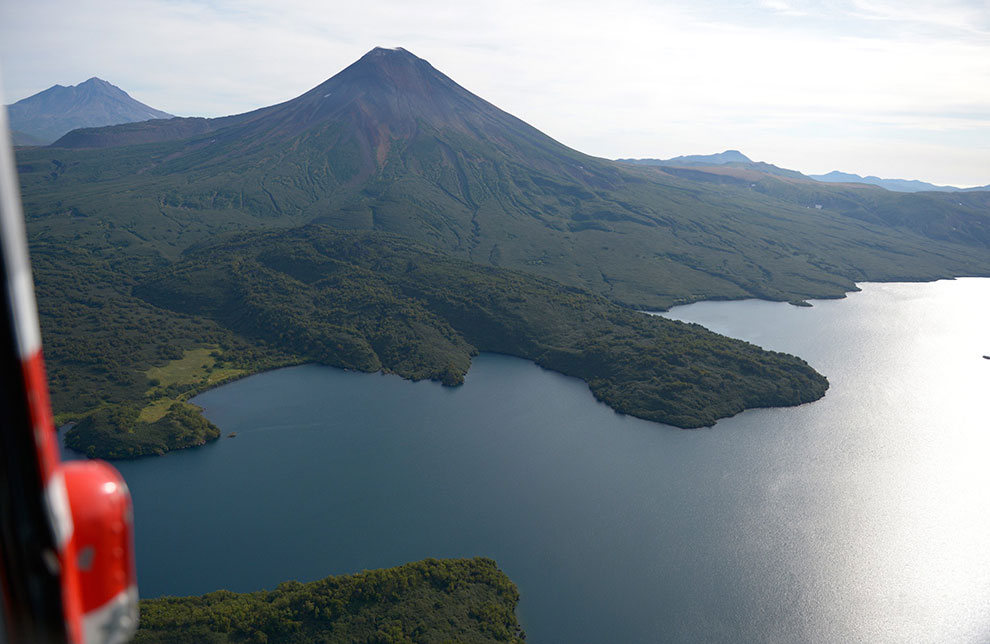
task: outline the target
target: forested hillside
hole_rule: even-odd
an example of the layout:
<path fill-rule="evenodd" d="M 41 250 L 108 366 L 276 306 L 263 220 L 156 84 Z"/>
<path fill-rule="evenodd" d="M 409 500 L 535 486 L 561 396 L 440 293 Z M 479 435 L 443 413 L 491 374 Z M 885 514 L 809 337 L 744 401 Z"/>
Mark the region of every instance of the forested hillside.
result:
<path fill-rule="evenodd" d="M 140 601 L 140 626 L 133 644 L 232 644 L 237 643 L 298 644 L 319 642 L 325 644 L 364 642 L 378 644 L 491 644 L 498 643 L 521 644 L 525 638 L 514 612 L 520 596 L 515 586 L 490 559 L 479 558 L 467 560 L 428 560 L 387 569 L 324 579 L 310 583 L 284 582 L 274 590 L 245 593 L 218 591 L 196 597 L 167 597 Z"/>
<path fill-rule="evenodd" d="M 412 379 L 435 379 L 447 385 L 461 384 L 474 354 L 484 350 L 527 358 L 547 368 L 584 379 L 596 397 L 621 412 L 682 427 L 700 427 L 752 407 L 797 405 L 823 396 L 828 382 L 801 360 L 708 332 L 702 328 L 632 311 L 598 296 L 523 273 L 469 263 L 390 234 L 341 232 L 324 226 L 311 225 L 286 231 L 251 233 L 191 250 L 184 259 L 137 283 L 132 292 L 155 307 L 190 320 L 208 319 L 251 346 L 272 348 L 278 356 L 364 371 L 387 371 Z M 66 437 L 72 447 L 106 456 L 126 456 L 158 451 L 161 444 L 161 424 L 140 422 L 138 409 L 123 404 L 132 416 L 121 434 L 121 414 L 107 407 L 78 425 Z M 157 423 L 182 421 L 177 407 Z M 189 435 L 203 436 L 205 429 L 192 427 Z M 148 404 L 160 389 L 152 389 Z"/>

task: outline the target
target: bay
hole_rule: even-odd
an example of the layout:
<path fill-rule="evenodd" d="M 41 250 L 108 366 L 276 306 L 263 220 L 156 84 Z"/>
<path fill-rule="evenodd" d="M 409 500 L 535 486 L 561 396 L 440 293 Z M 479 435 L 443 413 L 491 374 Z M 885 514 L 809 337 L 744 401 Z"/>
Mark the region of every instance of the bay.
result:
<path fill-rule="evenodd" d="M 221 588 L 245 591 L 432 557 L 490 556 L 521 588 L 520 618 L 532 642 L 814 642 L 987 642 L 990 636 L 990 359 L 990 279 L 961 279 L 921 284 L 862 284 L 862 291 L 806 308 L 760 301 L 707 302 L 674 309 L 666 315 L 803 357 L 829 378 L 832 386 L 823 400 L 796 408 L 751 410 L 706 429 L 685 431 L 620 415 L 594 400 L 584 383 L 507 356 L 479 355 L 461 388 L 309 365 L 260 374 L 202 394 L 194 400 L 228 437 L 206 447 L 119 464 L 134 497 L 141 596 L 200 594 Z"/>

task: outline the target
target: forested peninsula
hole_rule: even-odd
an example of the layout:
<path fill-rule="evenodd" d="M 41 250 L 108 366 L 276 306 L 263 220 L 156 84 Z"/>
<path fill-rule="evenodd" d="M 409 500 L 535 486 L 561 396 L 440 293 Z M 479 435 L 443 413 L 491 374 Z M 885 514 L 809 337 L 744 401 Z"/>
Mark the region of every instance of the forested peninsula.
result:
<path fill-rule="evenodd" d="M 363 641 L 372 644 L 442 644 L 453 642 L 464 644 L 522 644 L 526 638 L 514 614 L 520 596 L 513 582 L 488 558 L 454 560 L 426 560 L 393 568 L 329 578 L 307 583 L 285 582 L 270 591 L 239 593 L 221 590 L 200 596 L 145 599 L 140 601 L 140 625 L 133 644 L 236 644 L 253 643 L 282 644 L 350 644 Z"/>
<path fill-rule="evenodd" d="M 685 428 L 706 426 L 748 408 L 795 405 L 819 399 L 827 389 L 828 381 L 800 359 L 711 333 L 703 328 L 633 311 L 592 293 L 515 271 L 470 263 L 391 234 L 364 232 L 343 232 L 316 224 L 293 229 L 249 233 L 190 249 L 182 259 L 134 285 L 132 294 L 159 309 L 212 324 L 252 346 L 256 355 L 272 352 L 260 365 L 288 362 L 311 362 L 368 372 L 383 371 L 415 380 L 430 379 L 452 386 L 461 384 L 475 354 L 486 351 L 522 357 L 551 370 L 586 380 L 594 396 L 620 412 Z M 181 446 L 168 440 L 201 441 L 218 437 L 216 428 L 175 402 L 159 420 L 143 422 L 136 404 L 104 405 L 67 433 L 67 444 L 88 454 L 110 457 L 136 456 Z M 161 386 L 150 390 L 148 405 L 164 393 Z M 245 364 L 238 374 L 254 371 Z"/>

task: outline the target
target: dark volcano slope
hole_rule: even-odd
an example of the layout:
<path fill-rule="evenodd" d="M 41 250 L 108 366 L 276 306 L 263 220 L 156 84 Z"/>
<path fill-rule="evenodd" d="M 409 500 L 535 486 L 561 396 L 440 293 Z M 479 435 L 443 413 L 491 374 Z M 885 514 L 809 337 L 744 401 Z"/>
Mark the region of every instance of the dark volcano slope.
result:
<path fill-rule="evenodd" d="M 990 273 L 986 204 L 956 204 L 907 195 L 897 202 L 881 197 L 857 201 L 855 208 L 815 209 L 811 196 L 735 182 L 723 182 L 598 159 L 576 152 L 465 90 L 424 61 L 403 50 L 375 49 L 325 83 L 285 103 L 221 119 L 181 119 L 74 132 L 49 149 L 24 152 L 19 157 L 25 196 L 35 233 L 43 239 L 73 239 L 82 246 L 139 245 L 169 257 L 207 236 L 248 227 L 291 226 L 315 221 L 343 229 L 377 230 L 403 235 L 475 262 L 524 270 L 589 289 L 632 306 L 658 308 L 696 299 L 758 297 L 789 300 L 840 295 L 862 280 L 921 279 Z M 845 188 L 817 185 L 838 204 Z"/>

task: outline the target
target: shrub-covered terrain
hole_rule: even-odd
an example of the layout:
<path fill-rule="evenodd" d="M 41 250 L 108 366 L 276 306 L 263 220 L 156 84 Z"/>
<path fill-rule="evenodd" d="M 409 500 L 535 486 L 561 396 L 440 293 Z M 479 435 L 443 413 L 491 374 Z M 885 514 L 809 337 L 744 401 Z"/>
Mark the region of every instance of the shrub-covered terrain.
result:
<path fill-rule="evenodd" d="M 514 613 L 519 596 L 516 586 L 487 558 L 464 560 L 427 560 L 392 568 L 324 579 L 310 583 L 284 582 L 272 591 L 241 593 L 219 591 L 196 597 L 166 597 L 140 601 L 141 623 L 133 644 L 229 644 L 256 643 L 279 644 L 441 644 L 453 642 L 464 644 L 522 643 L 525 637 Z"/>
<path fill-rule="evenodd" d="M 192 251 L 181 261 L 136 287 L 135 293 L 157 306 L 188 315 L 208 317 L 229 330 L 315 362 L 364 371 L 389 371 L 411 379 L 433 378 L 451 386 L 462 383 L 472 355 L 485 350 L 527 358 L 547 368 L 584 379 L 597 397 L 622 412 L 683 427 L 700 427 L 750 407 L 795 405 L 822 397 L 828 382 L 800 359 L 714 334 L 702 328 L 632 311 L 593 294 L 522 273 L 465 262 L 392 235 L 358 232 L 347 233 L 313 225 L 288 231 L 254 233 Z"/>
<path fill-rule="evenodd" d="M 137 281 L 128 297 L 143 300 L 150 309 L 208 330 L 227 347 L 219 356 L 238 376 L 278 365 L 307 361 L 363 371 L 386 371 L 411 379 L 433 379 L 452 386 L 462 383 L 474 355 L 483 350 L 527 358 L 547 368 L 584 379 L 596 397 L 621 412 L 686 428 L 704 426 L 751 407 L 796 405 L 821 398 L 828 382 L 800 359 L 711 333 L 703 328 L 636 312 L 596 295 L 527 274 L 463 261 L 391 234 L 341 231 L 313 224 L 289 230 L 254 232 L 189 250 L 183 259 Z M 146 380 L 146 391 L 138 397 L 100 406 L 67 434 L 68 445 L 87 454 L 105 457 L 133 457 L 201 443 L 220 434 L 181 401 L 214 383 L 205 375 L 182 386 Z"/>

